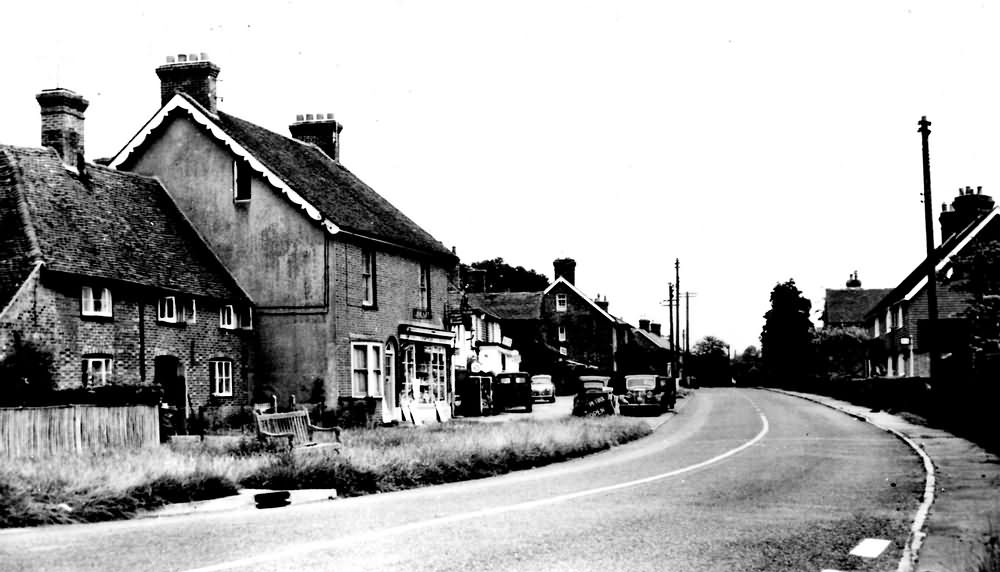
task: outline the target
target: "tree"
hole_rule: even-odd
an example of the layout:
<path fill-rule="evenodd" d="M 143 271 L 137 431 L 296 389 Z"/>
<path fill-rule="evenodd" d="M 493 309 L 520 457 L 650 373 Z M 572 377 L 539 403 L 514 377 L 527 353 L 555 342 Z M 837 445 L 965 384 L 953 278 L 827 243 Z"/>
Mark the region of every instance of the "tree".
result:
<path fill-rule="evenodd" d="M 19 332 L 14 332 L 12 349 L 0 362 L 0 380 L 6 384 L 5 396 L 0 400 L 17 405 L 32 404 L 43 400 L 56 389 L 53 373 L 53 358 L 51 354 L 39 348 L 30 341 L 23 341 Z"/>
<path fill-rule="evenodd" d="M 859 377 L 865 375 L 865 368 L 866 354 L 871 338 L 867 330 L 857 327 L 839 327 L 837 328 L 826 328 L 816 331 L 814 339 L 814 348 L 816 353 L 818 372 L 828 378 Z"/>
<path fill-rule="evenodd" d="M 965 255 L 955 258 L 955 276 L 959 278 L 955 289 L 968 293 L 970 297 L 967 301 L 969 306 L 961 315 L 969 320 L 970 345 L 973 366 L 982 374 L 990 363 L 996 364 L 1000 356 L 1000 241 L 992 240 L 973 243 L 973 247 Z"/>
<path fill-rule="evenodd" d="M 810 319 L 811 302 L 805 298 L 795 284 L 794 279 L 790 279 L 786 282 L 777 284 L 772 291 L 770 298 L 771 308 L 764 315 L 765 323 L 760 336 L 762 356 L 762 363 L 767 382 L 781 386 L 789 386 L 808 379 L 814 371 L 813 344 L 814 327 Z"/>
<path fill-rule="evenodd" d="M 760 380 L 760 371 L 761 363 L 760 352 L 756 346 L 750 345 L 742 353 L 734 358 L 732 367 L 733 371 L 733 377 L 738 384 L 750 386 L 759 384 Z"/>
<path fill-rule="evenodd" d="M 688 370 L 696 377 L 700 385 L 729 385 L 732 378 L 729 367 L 729 344 L 718 338 L 710 335 L 701 339 L 694 345 Z"/>
<path fill-rule="evenodd" d="M 500 257 L 492 259 L 475 262 L 470 265 L 461 264 L 462 287 L 468 292 L 533 292 L 543 290 L 549 286 L 549 282 L 546 276 L 521 266 L 513 267 L 505 263 Z"/>

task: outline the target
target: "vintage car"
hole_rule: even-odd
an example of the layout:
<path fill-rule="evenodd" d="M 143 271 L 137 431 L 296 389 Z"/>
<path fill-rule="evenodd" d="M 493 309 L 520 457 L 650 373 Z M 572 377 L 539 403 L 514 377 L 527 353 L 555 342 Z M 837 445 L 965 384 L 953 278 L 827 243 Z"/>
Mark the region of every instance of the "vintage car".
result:
<path fill-rule="evenodd" d="M 533 375 L 531 378 L 531 392 L 533 401 L 545 401 L 554 403 L 556 401 L 555 396 L 555 388 L 550 375 Z"/>
<path fill-rule="evenodd" d="M 508 408 L 523 407 L 525 411 L 532 412 L 533 403 L 530 379 L 530 374 L 523 372 L 515 372 L 513 373 L 501 373 L 496 375 L 493 386 L 493 406 L 498 412 Z"/>
<path fill-rule="evenodd" d="M 624 392 L 619 397 L 619 405 L 622 414 L 635 413 L 650 413 L 658 415 L 673 408 L 676 400 L 676 391 L 674 381 L 669 377 L 652 374 L 645 374 L 641 375 L 626 375 L 624 379 Z"/>
<path fill-rule="evenodd" d="M 464 416 L 481 416 L 490 415 L 494 412 L 493 399 L 493 377 L 485 373 L 476 373 L 456 379 L 456 395 L 455 404 L 456 414 Z"/>
<path fill-rule="evenodd" d="M 591 416 L 614 415 L 618 413 L 618 402 L 610 383 L 611 376 L 586 375 L 578 377 L 580 390 L 574 398 L 572 414 L 576 416 Z"/>

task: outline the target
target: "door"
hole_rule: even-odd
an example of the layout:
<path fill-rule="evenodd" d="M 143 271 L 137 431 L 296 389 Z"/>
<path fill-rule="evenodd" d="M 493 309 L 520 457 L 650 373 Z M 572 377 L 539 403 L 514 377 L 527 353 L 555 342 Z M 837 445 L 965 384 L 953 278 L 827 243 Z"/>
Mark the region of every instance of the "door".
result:
<path fill-rule="evenodd" d="M 166 355 L 154 358 L 154 383 L 160 386 L 164 391 L 163 402 L 165 407 L 161 409 L 164 418 L 160 425 L 169 432 L 175 434 L 187 434 L 186 420 L 188 416 L 187 405 L 187 390 L 183 367 L 178 357 Z"/>
<path fill-rule="evenodd" d="M 400 419 L 400 414 L 398 409 L 396 385 L 395 343 L 391 340 L 386 343 L 383 354 L 384 363 L 382 372 L 383 374 L 383 400 L 382 415 L 384 423 Z"/>

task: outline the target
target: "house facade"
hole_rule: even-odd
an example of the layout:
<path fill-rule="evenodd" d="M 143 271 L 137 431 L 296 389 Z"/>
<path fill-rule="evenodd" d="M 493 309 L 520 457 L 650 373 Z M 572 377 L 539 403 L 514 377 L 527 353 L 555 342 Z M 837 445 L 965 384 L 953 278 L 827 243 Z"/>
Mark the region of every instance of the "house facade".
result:
<path fill-rule="evenodd" d="M 255 336 L 253 302 L 221 264 L 156 180 L 88 163 L 84 160 L 84 114 L 89 102 L 67 89 L 45 90 L 36 97 L 41 107 L 43 148 L 0 147 L 0 360 L 11 356 L 22 344 L 30 343 L 53 357 L 53 378 L 58 389 L 115 385 L 159 385 L 164 391 L 164 402 L 181 410 L 180 420 L 208 409 L 223 415 L 248 404 L 254 373 Z"/>
<path fill-rule="evenodd" d="M 974 250 L 979 242 L 1000 239 L 1000 224 L 997 220 L 999 212 L 990 196 L 966 187 L 954 200 L 950 209 L 946 204 L 940 217 L 942 242 L 940 246 L 870 310 L 865 317 L 865 327 L 876 340 L 868 362 L 871 375 L 893 377 L 928 377 L 930 373 L 930 357 L 932 344 L 936 344 L 948 368 L 958 372 L 969 365 L 969 330 L 962 314 L 969 306 L 970 294 L 962 290 L 962 277 L 956 274 L 953 260 Z M 932 265 L 936 276 L 936 292 L 938 313 L 934 331 L 929 328 L 927 301 L 928 270 Z"/>
<path fill-rule="evenodd" d="M 464 373 L 476 373 L 485 372 L 493 374 L 521 371 L 521 357 L 519 351 L 513 348 L 513 340 L 504 334 L 500 318 L 482 307 L 477 297 L 466 295 L 464 307 L 459 311 L 464 318 L 454 320 L 451 327 L 455 337 L 455 361 L 456 375 L 460 376 Z"/>
<path fill-rule="evenodd" d="M 621 371 L 622 351 L 629 342 L 630 325 L 608 313 L 608 300 L 591 299 L 575 285 L 576 261 L 566 258 L 553 261 L 555 281 L 543 292 L 510 292 L 469 295 L 470 303 L 497 316 L 522 358 L 522 369 L 532 373 L 560 374 L 571 370 L 612 373 Z"/>
<path fill-rule="evenodd" d="M 454 254 L 339 163 L 341 126 L 331 115 L 302 115 L 290 127 L 291 138 L 218 110 L 215 85 L 220 68 L 203 56 L 177 56 L 155 70 L 161 79 L 160 109 L 110 163 L 112 168 L 156 177 L 256 305 L 255 323 L 260 345 L 255 397 L 321 403 L 334 409 L 361 400 L 373 403 L 386 421 L 416 416 L 447 417 L 453 395 L 453 334 L 444 322 L 449 277 L 458 262 Z"/>

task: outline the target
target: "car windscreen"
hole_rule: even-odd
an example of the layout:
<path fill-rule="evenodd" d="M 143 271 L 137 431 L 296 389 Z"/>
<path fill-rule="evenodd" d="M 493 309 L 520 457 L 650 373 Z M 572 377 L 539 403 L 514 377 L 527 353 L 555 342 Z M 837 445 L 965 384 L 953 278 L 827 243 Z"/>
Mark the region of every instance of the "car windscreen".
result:
<path fill-rule="evenodd" d="M 626 379 L 626 389 L 631 390 L 649 390 L 655 388 L 656 384 L 654 376 L 628 376 Z"/>

